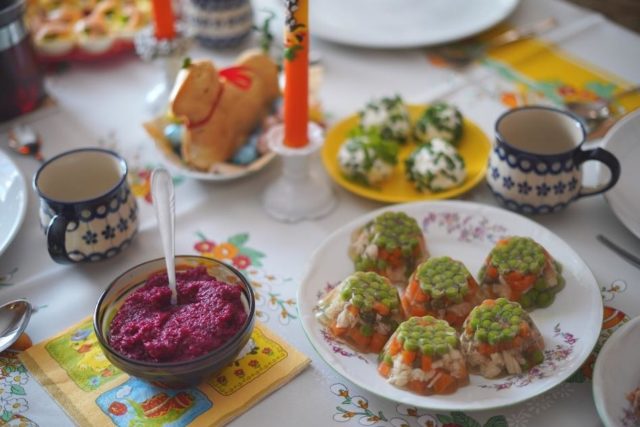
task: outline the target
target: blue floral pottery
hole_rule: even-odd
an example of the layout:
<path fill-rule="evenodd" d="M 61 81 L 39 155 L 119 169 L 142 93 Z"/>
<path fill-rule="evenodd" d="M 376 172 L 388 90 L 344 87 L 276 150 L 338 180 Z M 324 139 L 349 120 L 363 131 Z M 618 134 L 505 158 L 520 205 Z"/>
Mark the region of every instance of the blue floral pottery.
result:
<path fill-rule="evenodd" d="M 51 159 L 41 166 L 34 178 L 33 185 L 40 198 L 40 223 L 45 231 L 49 253 L 53 260 L 60 263 L 72 263 L 97 261 L 109 258 L 117 254 L 130 244 L 138 229 L 138 209 L 136 200 L 127 183 L 127 166 L 125 160 L 112 151 L 96 148 L 87 148 L 65 152 Z"/>
<path fill-rule="evenodd" d="M 487 180 L 489 187 L 498 200 L 510 209 L 528 214 L 547 213 L 560 210 L 576 199 L 602 193 L 614 186 L 620 175 L 619 161 L 609 151 L 599 148 L 584 151 L 581 147 L 587 135 L 579 119 L 562 110 L 540 106 L 529 106 L 509 110 L 498 119 L 495 126 L 496 142 L 488 160 Z M 593 188 L 583 187 L 581 164 L 589 160 L 601 161 L 610 171 L 610 180 Z"/>
<path fill-rule="evenodd" d="M 186 15 L 190 31 L 203 46 L 211 48 L 229 48 L 234 47 L 242 43 L 252 31 L 253 25 L 253 9 L 250 0 L 189 0 L 186 5 Z"/>

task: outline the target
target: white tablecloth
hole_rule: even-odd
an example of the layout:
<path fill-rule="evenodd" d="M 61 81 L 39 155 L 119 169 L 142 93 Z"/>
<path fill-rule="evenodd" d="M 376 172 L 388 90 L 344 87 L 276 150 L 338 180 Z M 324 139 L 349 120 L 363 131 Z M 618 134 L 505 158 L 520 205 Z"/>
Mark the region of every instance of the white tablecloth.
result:
<path fill-rule="evenodd" d="M 207 183 L 184 178 L 176 185 L 177 229 L 177 253 L 196 253 L 194 246 L 203 237 L 221 243 L 235 235 L 246 233 L 248 240 L 243 244 L 264 254 L 256 268 L 261 274 L 273 276 L 270 292 L 281 302 L 294 297 L 309 256 L 330 232 L 352 219 L 383 205 L 356 196 L 336 187 L 338 206 L 331 214 L 319 220 L 286 225 L 270 218 L 262 208 L 261 197 L 267 185 L 281 172 L 279 161 L 257 174 L 233 182 Z M 25 119 L 43 136 L 45 158 L 71 148 L 100 145 L 124 154 L 134 175 L 162 162 L 140 124 L 145 120 L 144 95 L 161 77 L 158 67 L 131 56 L 98 64 L 74 64 L 68 69 L 48 76 L 48 89 L 58 105 Z M 493 99 L 492 88 L 497 78 L 492 70 L 479 64 L 461 72 L 429 65 L 423 50 L 391 50 L 358 49 L 313 40 L 313 50 L 320 54 L 325 71 L 321 97 L 330 122 L 352 113 L 373 97 L 399 93 L 410 103 L 423 103 L 444 97 L 457 105 L 492 138 L 494 121 L 505 107 Z M 38 224 L 36 196 L 30 191 L 26 221 L 16 239 L 0 259 L 0 275 L 15 271 L 7 286 L 1 286 L 2 300 L 26 297 L 38 308 L 26 330 L 36 343 L 68 327 L 91 313 L 101 292 L 117 274 L 142 261 L 163 256 L 151 205 L 140 198 L 141 230 L 132 247 L 110 261 L 87 265 L 66 266 L 55 264 L 47 254 L 45 240 Z M 431 412 L 422 409 L 416 417 L 401 406 L 362 390 L 335 373 L 315 352 L 303 333 L 294 305 L 285 305 L 288 316 L 281 316 L 283 308 L 276 303 L 261 308 L 265 322 L 289 342 L 312 358 L 312 367 L 231 423 L 238 426 L 273 425 L 303 425 L 326 426 L 339 422 L 349 425 L 368 424 L 363 414 L 341 421 L 341 410 L 363 412 L 336 394 L 337 388 L 347 389 L 351 396 L 363 396 L 372 412 L 384 416 L 375 425 L 426 426 Z M 640 314 L 640 272 L 597 242 L 595 236 L 601 232 L 636 253 L 640 253 L 640 241 L 633 237 L 612 214 L 602 195 L 578 201 L 559 213 L 533 219 L 562 237 L 586 261 L 602 289 L 606 304 L 624 311 L 630 318 Z M 554 0 L 524 0 L 508 23 L 525 24 L 551 15 L 558 19 L 559 26 L 543 36 L 572 54 L 633 83 L 640 84 L 640 37 L 611 23 L 600 16 Z M 503 416 L 510 426 L 600 425 L 591 394 L 591 381 L 580 383 L 565 383 L 539 397 L 513 407 L 467 414 L 482 425 L 493 416 Z M 73 423 L 33 378 L 24 385 L 25 395 L 0 397 L 7 410 L 8 398 L 19 398 L 21 413 L 40 426 L 61 426 Z M 231 63 L 237 52 L 213 52 L 194 47 L 191 57 L 213 57 L 221 66 Z M 493 205 L 497 204 L 483 183 L 462 198 Z M 36 160 L 12 155 L 29 182 L 38 166 Z M 278 6 L 280 2 L 263 1 L 256 4 L 256 11 L 264 5 Z M 315 172 L 324 175 L 319 159 L 314 159 Z M 0 149 L 9 151 L 3 141 Z"/>

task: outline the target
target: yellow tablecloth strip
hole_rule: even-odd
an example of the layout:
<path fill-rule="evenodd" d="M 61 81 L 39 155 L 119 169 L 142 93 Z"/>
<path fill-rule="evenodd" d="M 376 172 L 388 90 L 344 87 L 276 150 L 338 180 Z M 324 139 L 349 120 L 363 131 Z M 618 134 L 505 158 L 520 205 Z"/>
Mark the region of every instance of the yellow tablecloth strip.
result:
<path fill-rule="evenodd" d="M 603 69 L 576 57 L 554 44 L 534 38 L 490 49 L 487 56 L 481 60 L 483 64 L 497 71 L 503 79 L 512 83 L 517 89 L 514 94 L 504 93 L 503 103 L 509 107 L 537 103 L 542 98 L 548 99 L 560 107 L 566 103 L 579 101 L 588 102 L 599 98 L 608 99 L 634 85 Z M 611 105 L 619 115 L 623 115 L 640 107 L 640 94 L 636 93 L 622 98 Z M 467 42 L 469 49 L 497 36 L 511 27 L 502 24 Z M 444 63 L 436 60 L 437 64 L 446 65 Z"/>
<path fill-rule="evenodd" d="M 172 390 L 156 387 L 136 378 L 130 377 L 110 364 L 101 350 L 93 331 L 91 318 L 87 318 L 57 336 L 40 343 L 23 352 L 19 357 L 30 372 L 79 426 L 111 425 L 124 426 L 136 425 L 155 426 L 216 426 L 225 424 L 292 379 L 310 363 L 309 359 L 271 331 L 264 325 L 257 322 L 248 347 L 243 351 L 244 355 L 197 387 L 179 390 Z"/>

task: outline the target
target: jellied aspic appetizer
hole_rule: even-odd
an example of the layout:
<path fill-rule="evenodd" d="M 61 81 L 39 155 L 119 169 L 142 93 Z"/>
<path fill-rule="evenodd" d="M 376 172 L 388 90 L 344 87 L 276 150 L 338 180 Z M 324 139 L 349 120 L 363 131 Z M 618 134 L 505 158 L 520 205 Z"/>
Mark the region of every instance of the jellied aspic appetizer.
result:
<path fill-rule="evenodd" d="M 429 316 L 422 317 L 412 317 L 401 324 L 385 346 L 379 357 L 378 371 L 390 383 L 397 387 L 407 389 L 421 395 L 442 394 L 454 393 L 459 387 L 466 385 L 469 381 L 468 373 L 463 355 L 459 349 L 459 342 L 456 330 L 443 321 Z"/>
<path fill-rule="evenodd" d="M 332 335 L 364 353 L 378 353 L 403 319 L 397 291 L 387 279 L 373 272 L 357 272 L 344 280 L 319 302 L 317 316 L 319 321 L 328 327 Z"/>
<path fill-rule="evenodd" d="M 397 163 L 398 149 L 397 143 L 385 139 L 375 131 L 364 132 L 361 130 L 355 130 L 350 136 L 341 146 L 338 152 L 338 164 L 341 171 L 346 178 L 357 183 L 368 186 L 374 187 L 386 180 L 393 174 L 394 168 Z"/>
<path fill-rule="evenodd" d="M 528 371 L 531 367 L 540 363 L 544 360 L 544 341 L 539 331 L 527 313 L 518 303 L 509 301 L 505 298 L 497 298 L 484 301 L 473 309 L 464 323 L 461 335 L 461 348 L 466 358 L 469 369 L 472 373 L 478 373 L 487 378 L 494 378 L 508 374 L 518 374 Z"/>
<path fill-rule="evenodd" d="M 529 237 L 510 237 L 499 241 L 489 254 L 478 276 L 481 288 L 491 298 L 504 297 L 512 301 L 517 301 L 526 309 L 549 306 L 553 301 L 557 292 L 561 290 L 564 284 L 564 280 L 561 275 L 561 265 L 539 244 Z"/>
<path fill-rule="evenodd" d="M 349 255 L 353 262 L 357 271 L 374 271 L 391 280 L 394 285 L 405 286 L 408 279 L 417 265 L 429 256 L 428 254 L 423 234 L 415 219 L 402 212 L 385 212 L 353 232 L 349 249 Z"/>
<path fill-rule="evenodd" d="M 464 321 L 471 310 L 483 300 L 479 286 L 462 262 L 457 261 L 447 256 L 442 257 L 431 258 L 420 264 L 410 278 L 409 283 L 402 295 L 401 300 L 406 316 L 423 316 L 428 315 L 445 320 L 454 328 L 461 328 Z"/>
<path fill-rule="evenodd" d="M 467 174 L 464 160 L 453 145 L 441 138 L 436 137 L 416 148 L 405 161 L 405 168 L 406 176 L 409 181 L 413 182 L 416 189 L 421 192 L 427 191 L 434 192 L 440 192 L 460 185 L 465 179 Z"/>
<path fill-rule="evenodd" d="M 444 102 L 439 102 L 430 106 L 425 110 L 416 123 L 414 131 L 414 138 L 420 142 L 428 142 L 435 138 L 440 138 L 450 143 L 456 147 L 461 140 L 463 133 L 463 120 L 462 115 L 458 109 L 454 106 Z"/>
<path fill-rule="evenodd" d="M 394 97 L 384 97 L 380 99 L 371 101 L 365 105 L 364 109 L 359 112 L 360 127 L 366 131 L 378 131 L 383 138 L 393 140 L 402 143 L 406 143 L 411 134 L 411 126 L 409 112 L 404 102 L 399 95 Z"/>

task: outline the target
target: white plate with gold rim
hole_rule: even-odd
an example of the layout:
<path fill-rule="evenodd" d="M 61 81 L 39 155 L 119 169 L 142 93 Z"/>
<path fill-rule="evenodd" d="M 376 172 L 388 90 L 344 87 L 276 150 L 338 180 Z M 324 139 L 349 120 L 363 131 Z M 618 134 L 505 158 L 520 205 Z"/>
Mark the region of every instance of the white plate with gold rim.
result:
<path fill-rule="evenodd" d="M 531 220 L 509 211 L 477 203 L 457 201 L 427 201 L 388 207 L 368 213 L 332 233 L 313 254 L 298 292 L 298 305 L 304 330 L 311 343 L 320 356 L 341 375 L 360 387 L 385 398 L 422 408 L 450 411 L 465 411 L 484 410 L 512 405 L 534 397 L 561 383 L 580 367 L 590 354 L 600 333 L 603 309 L 600 292 L 595 278 L 585 263 L 571 247 L 551 231 Z M 545 247 L 562 266 L 566 285 L 550 307 L 532 311 L 531 316 L 543 335 L 545 342 L 545 361 L 526 373 L 489 380 L 477 375 L 471 375 L 470 384 L 451 395 L 441 396 L 421 396 L 393 386 L 377 373 L 377 355 L 360 353 L 333 339 L 315 317 L 314 308 L 320 297 L 355 270 L 346 252 L 352 231 L 385 211 L 401 211 L 416 219 L 425 234 L 428 248 L 432 256 L 449 255 L 463 262 L 473 274 L 477 273 L 488 253 L 500 238 L 511 235 L 529 236 Z"/>

